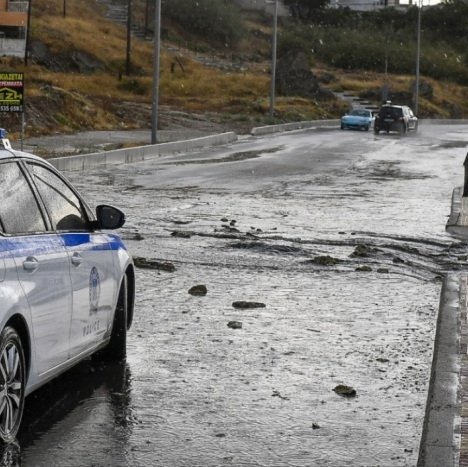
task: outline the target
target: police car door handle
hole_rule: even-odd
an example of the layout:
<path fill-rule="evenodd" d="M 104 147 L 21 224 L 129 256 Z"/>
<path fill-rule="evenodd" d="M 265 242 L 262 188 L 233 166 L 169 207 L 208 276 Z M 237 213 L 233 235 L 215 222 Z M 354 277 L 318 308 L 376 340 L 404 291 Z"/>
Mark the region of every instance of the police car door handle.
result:
<path fill-rule="evenodd" d="M 35 257 L 29 256 L 28 256 L 23 263 L 23 267 L 26 271 L 30 271 L 31 272 L 37 270 L 39 266 L 39 262 Z"/>
<path fill-rule="evenodd" d="M 75 252 L 72 256 L 71 259 L 71 261 L 74 266 L 78 266 L 82 263 L 83 259 L 81 255 L 80 254 Z"/>

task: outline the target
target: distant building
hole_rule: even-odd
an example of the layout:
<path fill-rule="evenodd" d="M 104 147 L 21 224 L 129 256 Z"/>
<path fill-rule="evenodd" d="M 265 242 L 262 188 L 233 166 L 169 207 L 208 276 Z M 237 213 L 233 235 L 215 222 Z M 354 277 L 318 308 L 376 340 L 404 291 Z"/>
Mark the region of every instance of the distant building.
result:
<path fill-rule="evenodd" d="M 17 0 L 0 0 L 0 55 L 24 56 L 25 52 L 27 23 L 29 2 Z"/>
<path fill-rule="evenodd" d="M 364 11 L 368 11 L 380 9 L 387 7 L 406 8 L 413 3 L 416 4 L 418 0 L 402 0 L 403 4 L 398 0 L 329 0 L 329 6 L 332 8 L 347 7 L 353 10 Z M 245 9 L 257 9 L 273 13 L 274 4 L 275 0 L 230 0 L 234 3 Z M 278 12 L 280 16 L 288 16 L 289 12 L 287 8 L 281 0 L 278 0 Z"/>
<path fill-rule="evenodd" d="M 253 9 L 265 11 L 272 14 L 274 13 L 274 6 L 275 0 L 231 0 L 232 2 L 245 9 Z M 281 0 L 278 0 L 278 15 L 283 16 L 287 16 L 289 13 L 287 9 Z"/>
<path fill-rule="evenodd" d="M 380 9 L 387 7 L 404 8 L 408 8 L 408 2 L 405 4 L 401 4 L 399 0 L 330 0 L 330 6 L 338 8 L 339 7 L 347 7 L 353 10 L 362 11 L 370 11 Z"/>

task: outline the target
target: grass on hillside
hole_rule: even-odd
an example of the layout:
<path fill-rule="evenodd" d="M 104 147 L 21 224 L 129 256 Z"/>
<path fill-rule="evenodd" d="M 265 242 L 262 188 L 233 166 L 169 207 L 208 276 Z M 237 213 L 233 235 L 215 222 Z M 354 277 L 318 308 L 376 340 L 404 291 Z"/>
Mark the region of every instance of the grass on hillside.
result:
<path fill-rule="evenodd" d="M 131 102 L 135 106 L 152 104 L 153 43 L 132 37 L 130 77 L 125 75 L 127 38 L 125 28 L 105 18 L 104 13 L 94 0 L 67 0 L 67 18 L 63 17 L 62 1 L 51 4 L 48 0 L 36 0 L 32 7 L 31 39 L 40 41 L 48 47 L 50 55 L 50 65 L 40 66 L 31 60 L 27 68 L 17 59 L 0 58 L 4 67 L 25 72 L 27 109 L 34 118 L 26 116 L 28 122 L 27 133 L 66 131 L 76 131 L 80 129 L 109 129 L 117 126 L 131 128 L 139 124 L 129 117 L 115 114 L 115 102 Z M 262 18 L 250 13 L 245 17 L 248 36 L 239 43 L 236 50 L 216 51 L 214 47 L 209 50 L 208 58 L 222 65 L 247 57 L 255 61 L 242 62 L 242 70 L 227 71 L 199 64 L 193 51 L 181 46 L 184 32 L 173 30 L 178 43 L 164 41 L 162 45 L 160 75 L 160 105 L 190 112 L 205 113 L 217 112 L 224 121 L 250 121 L 253 125 L 281 121 L 338 118 L 348 105 L 340 101 L 317 102 L 312 99 L 277 96 L 275 105 L 276 117 L 273 121 L 269 116 L 270 68 L 270 48 L 271 26 Z M 451 84 L 442 84 L 429 79 L 435 93 L 431 99 L 421 97 L 422 112 L 431 115 L 451 116 L 449 109 L 457 108 L 461 114 L 468 113 L 468 97 L 465 88 Z M 335 90 L 345 90 L 358 93 L 371 89 L 380 90 L 384 79 L 382 74 L 359 71 L 327 70 L 334 78 L 327 86 Z M 53 71 L 56 63 L 67 64 L 75 51 L 94 58 L 102 67 L 92 73 Z M 408 90 L 412 76 L 390 77 L 392 89 Z M 185 45 L 189 45 L 195 38 L 187 36 Z"/>
<path fill-rule="evenodd" d="M 66 130 L 75 130 L 71 122 L 78 114 L 79 122 L 94 128 L 108 128 L 109 114 L 100 108 L 103 102 L 128 101 L 138 104 L 150 104 L 152 97 L 152 65 L 153 43 L 132 37 L 130 77 L 125 75 L 127 38 L 125 27 L 120 26 L 103 17 L 93 0 L 68 0 L 66 19 L 60 4 L 51 5 L 47 0 L 37 0 L 32 7 L 32 39 L 38 39 L 48 47 L 52 60 L 61 59 L 64 63 L 75 50 L 93 57 L 103 64 L 104 70 L 86 74 L 52 71 L 52 67 L 31 65 L 26 69 L 20 65 L 15 66 L 25 72 L 27 96 L 48 99 L 51 88 L 60 91 L 63 107 L 54 117 L 60 127 L 64 125 Z M 160 78 L 160 105 L 168 105 L 189 112 L 214 112 L 237 115 L 245 113 L 245 118 L 256 120 L 260 117 L 268 118 L 268 101 L 270 85 L 269 63 L 255 63 L 251 71 L 223 71 L 197 63 L 189 50 L 163 42 L 161 53 Z M 314 118 L 325 112 L 314 103 L 303 99 L 299 109 L 294 111 L 307 118 Z M 290 114 L 288 99 L 282 99 L 277 108 L 279 116 Z M 257 49 L 268 49 L 269 44 L 261 40 Z M 243 48 L 252 47 L 245 40 L 239 46 Z M 89 112 L 89 118 L 83 118 L 83 107 Z M 212 59 L 216 62 L 217 58 L 212 54 Z M 110 121 L 115 125 L 115 118 Z"/>

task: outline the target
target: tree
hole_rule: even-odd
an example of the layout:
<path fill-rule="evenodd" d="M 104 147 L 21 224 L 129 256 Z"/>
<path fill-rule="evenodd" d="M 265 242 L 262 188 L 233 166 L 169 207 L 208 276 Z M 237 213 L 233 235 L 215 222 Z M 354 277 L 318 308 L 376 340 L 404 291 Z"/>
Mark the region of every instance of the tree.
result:
<path fill-rule="evenodd" d="M 284 0 L 284 4 L 287 6 L 290 11 L 292 16 L 297 19 L 304 21 L 309 21 L 307 20 L 313 19 L 314 15 L 318 10 L 322 10 L 329 4 L 329 0 Z"/>

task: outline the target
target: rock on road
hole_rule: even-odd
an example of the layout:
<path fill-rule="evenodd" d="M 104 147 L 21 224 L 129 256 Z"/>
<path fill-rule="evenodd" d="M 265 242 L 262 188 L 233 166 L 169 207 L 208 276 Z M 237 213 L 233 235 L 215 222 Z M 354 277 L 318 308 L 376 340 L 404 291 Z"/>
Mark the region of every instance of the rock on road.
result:
<path fill-rule="evenodd" d="M 115 368 L 97 368 L 85 363 L 62 379 L 55 392 L 48 389 L 37 393 L 27 416 L 30 422 L 19 438 L 22 466 L 274 466 L 416 466 L 429 380 L 441 279 L 445 272 L 466 266 L 466 249 L 444 232 L 452 188 L 462 179 L 466 126 L 421 126 L 419 134 L 409 137 L 331 130 L 294 132 L 262 138 L 247 138 L 227 147 L 163 157 L 141 163 L 67 174 L 93 206 L 102 202 L 117 205 L 127 212 L 127 224 L 121 232 L 132 253 L 155 266 L 138 268 L 137 304 L 126 363 Z M 193 294 L 188 291 L 199 284 L 206 287 L 205 294 Z M 235 301 L 259 305 L 237 307 Z"/>

